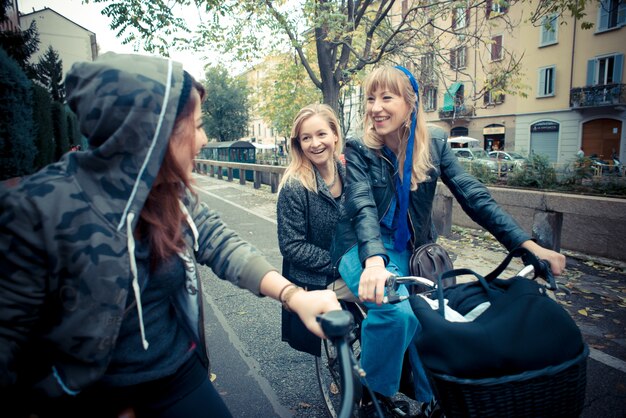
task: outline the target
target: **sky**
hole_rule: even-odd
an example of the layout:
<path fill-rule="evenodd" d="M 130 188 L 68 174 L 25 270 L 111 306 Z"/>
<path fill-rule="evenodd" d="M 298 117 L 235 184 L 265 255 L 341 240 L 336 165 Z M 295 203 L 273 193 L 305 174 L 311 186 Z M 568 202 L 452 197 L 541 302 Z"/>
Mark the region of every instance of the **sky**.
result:
<path fill-rule="evenodd" d="M 123 45 L 121 41 L 116 38 L 116 33 L 109 28 L 110 21 L 108 17 L 99 13 L 107 4 L 97 3 L 82 4 L 82 0 L 18 0 L 18 7 L 23 14 L 32 13 L 33 9 L 40 10 L 47 7 L 53 10 L 85 28 L 95 33 L 97 42 L 100 48 L 100 53 L 111 51 L 119 53 L 134 53 L 133 49 L 131 45 Z M 174 60 L 182 62 L 185 69 L 197 79 L 200 80 L 204 78 L 203 64 L 198 57 L 200 54 L 195 55 L 189 51 L 173 51 L 169 54 Z M 145 53 L 140 50 L 139 53 Z"/>

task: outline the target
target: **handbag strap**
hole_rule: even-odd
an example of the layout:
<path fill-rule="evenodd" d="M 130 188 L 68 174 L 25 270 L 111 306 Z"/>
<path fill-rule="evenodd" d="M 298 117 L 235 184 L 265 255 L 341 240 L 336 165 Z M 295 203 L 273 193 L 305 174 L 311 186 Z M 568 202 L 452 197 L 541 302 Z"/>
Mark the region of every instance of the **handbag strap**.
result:
<path fill-rule="evenodd" d="M 464 268 L 457 269 L 452 269 L 437 276 L 437 284 L 438 312 L 445 318 L 444 296 L 443 285 L 444 280 L 450 278 L 463 275 L 471 275 L 476 277 L 486 292 L 490 300 L 492 300 L 497 296 L 497 292 L 491 287 L 486 279 L 481 275 L 470 269 Z"/>
<path fill-rule="evenodd" d="M 489 282 L 497 278 L 508 266 L 514 257 L 521 257 L 523 261 L 524 265 L 532 265 L 534 268 L 534 275 L 532 279 L 539 277 L 543 277 L 548 284 L 546 287 L 551 290 L 557 290 L 556 282 L 552 273 L 550 265 L 547 260 L 539 260 L 532 252 L 525 248 L 521 247 L 517 247 L 507 255 L 505 259 L 491 272 L 484 277 Z"/>

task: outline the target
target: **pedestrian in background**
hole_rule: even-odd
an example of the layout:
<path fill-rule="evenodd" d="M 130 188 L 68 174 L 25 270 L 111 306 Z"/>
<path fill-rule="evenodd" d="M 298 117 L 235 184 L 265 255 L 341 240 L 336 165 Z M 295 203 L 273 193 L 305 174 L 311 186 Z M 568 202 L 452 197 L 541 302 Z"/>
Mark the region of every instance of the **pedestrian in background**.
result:
<path fill-rule="evenodd" d="M 339 158 L 343 147 L 340 125 L 332 108 L 324 104 L 312 104 L 301 109 L 296 116 L 292 127 L 289 145 L 290 160 L 280 185 L 277 206 L 277 222 L 279 247 L 283 256 L 283 275 L 295 284 L 308 289 L 333 289 L 339 299 L 356 300 L 341 278 L 334 277 L 329 251 L 342 204 L 345 169 Z M 283 309 L 282 320 L 282 338 L 294 348 L 315 355 L 320 356 L 320 340 L 304 327 L 298 317 Z"/>
<path fill-rule="evenodd" d="M 94 62 L 75 64 L 66 77 L 67 100 L 90 144 L 86 151 L 67 153 L 62 159 L 28 178 L 17 187 L 0 193 L 0 394 L 4 416 L 116 417 L 125 408 L 132 408 L 136 417 L 228 417 L 229 411 L 208 378 L 209 361 L 203 321 L 203 290 L 196 263 L 208 265 L 219 277 L 256 294 L 274 297 L 299 315 L 312 333 L 323 336 L 315 316 L 340 307 L 332 291 L 307 292 L 295 287 L 275 270 L 255 248 L 234 233 L 194 193 L 191 173 L 194 159 L 206 141 L 200 103 L 206 92 L 179 64 L 163 58 L 107 53 Z"/>
<path fill-rule="evenodd" d="M 361 364 L 366 373 L 367 384 L 381 397 L 391 397 L 398 391 L 404 353 L 408 349 L 412 365 L 416 400 L 423 402 L 422 411 L 427 415 L 435 406 L 432 391 L 412 341 L 419 329 L 419 324 L 407 301 L 392 305 L 382 303 L 386 281 L 390 274 L 400 276 L 409 275 L 409 259 L 413 249 L 438 239 L 431 216 L 437 182 L 439 178 L 451 191 L 464 210 L 472 219 L 490 232 L 509 250 L 523 245 L 541 258 L 550 261 L 554 274 L 560 274 L 565 266 L 565 256 L 538 246 L 493 199 L 484 185 L 464 171 L 447 143 L 445 133 L 439 128 L 427 127 L 420 101 L 417 81 L 409 71 L 402 67 L 382 66 L 373 70 L 363 82 L 365 107 L 363 140 L 347 140 L 345 151 L 347 168 L 344 213 L 338 225 L 332 255 L 333 261 L 348 286 L 366 305 L 368 313 L 362 325 L 361 342 Z"/>

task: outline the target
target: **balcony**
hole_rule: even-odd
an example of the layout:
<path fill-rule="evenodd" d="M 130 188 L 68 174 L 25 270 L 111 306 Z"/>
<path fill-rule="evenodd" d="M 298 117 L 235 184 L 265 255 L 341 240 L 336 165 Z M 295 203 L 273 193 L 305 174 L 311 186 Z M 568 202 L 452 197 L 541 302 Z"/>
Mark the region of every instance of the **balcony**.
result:
<path fill-rule="evenodd" d="M 449 110 L 449 107 L 444 107 L 439 110 L 439 119 L 451 122 L 455 120 L 467 120 L 471 119 L 474 115 L 474 106 L 466 104 L 462 104 L 451 107 L 453 108 Z"/>
<path fill-rule="evenodd" d="M 572 88 L 570 91 L 570 108 L 580 110 L 602 107 L 610 107 L 615 108 L 618 106 L 626 106 L 626 84 L 606 84 L 587 87 Z"/>

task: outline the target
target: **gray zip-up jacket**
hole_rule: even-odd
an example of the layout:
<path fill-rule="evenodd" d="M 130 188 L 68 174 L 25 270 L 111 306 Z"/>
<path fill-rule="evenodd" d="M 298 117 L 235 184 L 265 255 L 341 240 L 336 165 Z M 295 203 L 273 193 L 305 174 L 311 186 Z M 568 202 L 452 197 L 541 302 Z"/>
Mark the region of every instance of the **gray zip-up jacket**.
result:
<path fill-rule="evenodd" d="M 75 64 L 66 77 L 67 103 L 78 116 L 81 131 L 89 141 L 88 151 L 67 153 L 62 159 L 26 179 L 17 188 L 0 191 L 0 393 L 19 386 L 25 391 L 35 390 L 52 397 L 65 393 L 74 394 L 100 378 L 109 364 L 128 298 L 135 298 L 141 324 L 141 299 L 134 256 L 134 232 L 142 208 L 155 179 L 168 146 L 183 85 L 183 70 L 180 64 L 161 58 L 108 53 L 101 56 L 96 62 Z M 194 200 L 190 194 L 180 201 L 186 215 L 186 250 L 179 254 L 186 266 L 186 285 L 181 289 L 176 306 L 186 324 L 195 334 L 208 367 L 202 320 L 202 292 L 195 262 L 210 266 L 217 276 L 258 294 L 262 277 L 274 268 L 251 246 L 226 227 L 215 212 Z M 150 349 L 141 326 L 142 345 L 136 349 Z"/>

